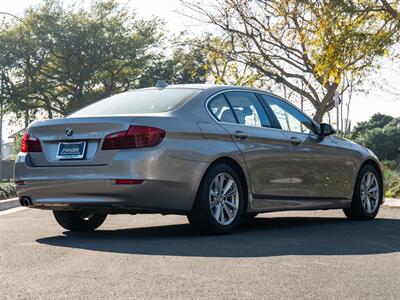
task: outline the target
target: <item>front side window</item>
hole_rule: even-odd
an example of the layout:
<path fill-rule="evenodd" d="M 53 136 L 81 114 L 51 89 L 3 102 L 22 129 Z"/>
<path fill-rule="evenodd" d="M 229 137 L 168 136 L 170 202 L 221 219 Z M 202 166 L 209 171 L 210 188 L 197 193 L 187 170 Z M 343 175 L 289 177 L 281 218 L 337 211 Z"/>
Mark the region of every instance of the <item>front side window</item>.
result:
<path fill-rule="evenodd" d="M 90 116 L 111 115 L 140 114 L 168 112 L 178 107 L 200 92 L 202 91 L 198 89 L 168 88 L 163 89 L 144 89 L 131 91 L 115 95 L 100 101 L 94 103 L 70 115 L 72 117 Z"/>
<path fill-rule="evenodd" d="M 233 109 L 233 111 L 239 123 L 247 126 L 258 127 L 271 127 L 271 124 L 261 104 L 257 98 L 253 93 L 239 91 L 241 92 L 232 91 L 234 92 L 226 92 L 225 94 L 227 98 Z"/>
<path fill-rule="evenodd" d="M 275 115 L 282 129 L 288 131 L 303 133 L 310 133 L 315 132 L 314 124 L 311 120 L 299 111 L 289 104 L 281 100 L 271 96 L 262 94 L 261 97 L 271 109 Z"/>

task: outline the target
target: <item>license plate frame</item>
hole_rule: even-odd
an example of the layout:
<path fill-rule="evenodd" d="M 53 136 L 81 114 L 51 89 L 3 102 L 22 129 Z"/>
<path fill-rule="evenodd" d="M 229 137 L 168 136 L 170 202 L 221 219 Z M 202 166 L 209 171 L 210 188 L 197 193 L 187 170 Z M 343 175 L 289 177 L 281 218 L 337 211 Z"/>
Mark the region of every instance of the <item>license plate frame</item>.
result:
<path fill-rule="evenodd" d="M 75 142 L 60 142 L 58 145 L 56 158 L 59 160 L 79 160 L 84 159 L 87 143 L 86 141 L 77 141 Z M 68 151 L 63 151 L 66 149 L 74 149 L 74 145 L 75 147 L 76 145 L 75 149 L 79 149 L 77 150 L 73 150 L 68 153 Z"/>

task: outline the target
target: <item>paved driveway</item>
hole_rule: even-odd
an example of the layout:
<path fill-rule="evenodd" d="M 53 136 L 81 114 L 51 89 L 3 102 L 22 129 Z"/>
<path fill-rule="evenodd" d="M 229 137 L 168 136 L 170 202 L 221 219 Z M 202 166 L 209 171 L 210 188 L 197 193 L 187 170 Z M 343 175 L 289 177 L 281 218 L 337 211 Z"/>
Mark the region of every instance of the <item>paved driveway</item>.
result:
<path fill-rule="evenodd" d="M 152 298 L 179 298 L 183 299 L 216 298 L 268 298 L 272 299 L 283 298 L 355 299 L 400 298 L 400 209 L 383 208 L 375 222 L 348 222 L 339 211 L 295 212 L 263 214 L 253 220 L 245 220 L 235 234 L 223 236 L 197 236 L 192 233 L 185 217 L 152 215 L 126 216 L 110 216 L 99 230 L 93 233 L 66 233 L 53 220 L 51 212 L 29 209 L 6 215 L 0 216 L 0 298 L 67 298 L 71 299 Z"/>

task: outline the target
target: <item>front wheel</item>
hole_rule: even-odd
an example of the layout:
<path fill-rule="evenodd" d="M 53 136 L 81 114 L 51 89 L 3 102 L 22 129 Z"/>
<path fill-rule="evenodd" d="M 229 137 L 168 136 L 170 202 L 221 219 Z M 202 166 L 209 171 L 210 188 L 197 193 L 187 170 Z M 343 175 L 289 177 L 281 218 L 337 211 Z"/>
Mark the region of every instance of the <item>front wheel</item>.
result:
<path fill-rule="evenodd" d="M 190 224 L 203 233 L 221 234 L 230 232 L 237 224 L 242 214 L 244 199 L 244 194 L 242 185 L 239 177 L 233 168 L 225 164 L 219 164 L 211 167 L 204 176 L 199 188 L 194 206 L 188 217 Z"/>
<path fill-rule="evenodd" d="M 379 179 L 379 175 L 376 169 L 370 165 L 364 165 L 360 171 L 357 179 L 354 193 L 352 202 L 350 207 L 343 210 L 348 219 L 355 220 L 369 220 L 374 219 L 377 214 L 379 210 L 383 195 L 382 194 L 383 190 Z"/>
<path fill-rule="evenodd" d="M 103 224 L 106 218 L 107 214 L 96 214 L 78 211 L 53 211 L 54 216 L 59 225 L 68 230 L 73 231 L 92 231 L 96 229 Z"/>

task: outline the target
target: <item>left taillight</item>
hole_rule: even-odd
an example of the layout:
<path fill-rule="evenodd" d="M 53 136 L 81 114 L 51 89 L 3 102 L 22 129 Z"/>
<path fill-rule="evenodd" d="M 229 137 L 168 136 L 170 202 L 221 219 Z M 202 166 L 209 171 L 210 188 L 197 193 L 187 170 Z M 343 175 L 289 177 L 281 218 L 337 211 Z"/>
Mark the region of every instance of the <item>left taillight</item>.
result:
<path fill-rule="evenodd" d="M 104 139 L 102 150 L 113 150 L 124 149 L 141 148 L 152 147 L 156 146 L 161 143 L 166 133 L 163 129 L 153 127 L 145 126 L 130 126 L 128 130 L 114 133 L 107 135 Z"/>
<path fill-rule="evenodd" d="M 22 138 L 21 143 L 21 147 L 20 151 L 24 153 L 35 152 L 42 152 L 42 150 L 39 138 L 36 137 L 29 134 L 30 133 L 25 133 Z"/>

